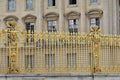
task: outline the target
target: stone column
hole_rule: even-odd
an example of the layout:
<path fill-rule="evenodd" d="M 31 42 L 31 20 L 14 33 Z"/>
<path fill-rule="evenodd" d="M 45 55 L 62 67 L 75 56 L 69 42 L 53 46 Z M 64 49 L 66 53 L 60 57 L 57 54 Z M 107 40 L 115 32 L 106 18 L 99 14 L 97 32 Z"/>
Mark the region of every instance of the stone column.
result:
<path fill-rule="evenodd" d="M 87 28 L 86 21 L 87 23 L 86 18 L 86 14 L 85 16 L 86 8 L 86 0 L 81 0 L 81 14 L 80 18 L 81 16 L 81 21 L 80 32 L 82 33 L 87 32 L 88 29 Z"/>
<path fill-rule="evenodd" d="M 110 32 L 110 23 L 109 19 L 110 21 L 109 12 L 109 0 L 103 0 L 102 3 L 103 8 L 102 6 L 103 10 L 103 22 L 102 29 L 104 34 L 109 34 Z"/>
<path fill-rule="evenodd" d="M 112 10 L 113 14 L 113 17 L 112 15 L 113 19 L 113 26 L 114 30 L 113 34 L 117 34 L 118 29 L 118 25 L 119 19 L 118 20 L 119 17 L 118 12 L 119 14 L 118 8 L 119 10 L 118 4 L 119 6 L 119 0 L 113 0 L 113 12 Z"/>
<path fill-rule="evenodd" d="M 64 21 L 65 23 L 64 18 L 64 0 L 58 0 L 59 2 L 59 6 L 57 7 L 59 7 L 58 11 L 59 9 L 59 15 L 58 22 L 57 25 L 58 23 L 57 27 L 58 31 L 64 31 L 65 26 L 64 25 Z"/>
<path fill-rule="evenodd" d="M 44 0 L 36 0 L 36 2 L 37 6 L 36 4 L 37 10 L 37 15 L 36 26 L 36 30 L 42 31 L 43 27 L 43 16 L 42 16 L 44 11 L 43 10 L 43 6 Z"/>

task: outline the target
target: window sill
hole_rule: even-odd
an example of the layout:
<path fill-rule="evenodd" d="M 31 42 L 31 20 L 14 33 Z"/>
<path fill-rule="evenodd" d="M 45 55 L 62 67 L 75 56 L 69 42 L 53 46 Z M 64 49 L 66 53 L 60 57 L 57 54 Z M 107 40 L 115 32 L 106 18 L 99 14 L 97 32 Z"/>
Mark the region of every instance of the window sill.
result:
<path fill-rule="evenodd" d="M 48 6 L 47 9 L 49 9 L 58 8 L 56 6 Z"/>
<path fill-rule="evenodd" d="M 34 9 L 25 9 L 25 11 L 34 11 Z"/>
<path fill-rule="evenodd" d="M 73 7 L 77 7 L 79 5 L 75 4 L 69 4 L 68 7 L 72 8 Z"/>
<path fill-rule="evenodd" d="M 17 10 L 7 10 L 7 12 L 15 12 Z"/>
<path fill-rule="evenodd" d="M 89 3 L 89 5 L 100 5 L 100 2 L 96 2 L 98 3 Z"/>

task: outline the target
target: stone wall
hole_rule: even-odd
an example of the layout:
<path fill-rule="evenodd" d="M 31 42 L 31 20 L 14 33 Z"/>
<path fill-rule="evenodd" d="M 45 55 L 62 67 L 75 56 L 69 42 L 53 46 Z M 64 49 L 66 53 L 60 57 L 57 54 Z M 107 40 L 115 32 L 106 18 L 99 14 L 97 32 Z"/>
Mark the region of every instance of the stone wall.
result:
<path fill-rule="evenodd" d="M 0 80 L 120 80 L 120 74 L 61 74 L 63 75 L 59 74 L 1 74 L 0 76 Z"/>

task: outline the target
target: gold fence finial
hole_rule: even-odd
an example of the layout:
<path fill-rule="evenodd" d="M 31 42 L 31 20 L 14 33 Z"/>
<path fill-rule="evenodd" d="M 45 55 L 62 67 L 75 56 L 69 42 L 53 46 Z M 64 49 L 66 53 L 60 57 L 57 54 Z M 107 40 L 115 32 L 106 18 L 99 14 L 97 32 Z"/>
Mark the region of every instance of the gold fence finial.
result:
<path fill-rule="evenodd" d="M 99 32 L 100 31 L 100 27 L 96 25 L 94 25 L 90 27 L 90 31 L 93 32 Z"/>
<path fill-rule="evenodd" d="M 14 26 L 14 28 L 17 24 L 17 22 L 15 21 L 7 21 L 6 23 L 7 27 L 9 27 Z"/>

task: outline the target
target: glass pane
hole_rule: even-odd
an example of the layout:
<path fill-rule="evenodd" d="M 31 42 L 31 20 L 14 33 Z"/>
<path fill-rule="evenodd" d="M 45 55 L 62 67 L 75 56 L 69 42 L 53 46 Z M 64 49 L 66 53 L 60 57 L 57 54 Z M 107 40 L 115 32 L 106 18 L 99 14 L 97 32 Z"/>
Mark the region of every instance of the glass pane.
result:
<path fill-rule="evenodd" d="M 26 3 L 26 8 L 29 9 L 33 9 L 33 0 L 27 0 Z"/>
<path fill-rule="evenodd" d="M 91 24 L 95 24 L 96 23 L 96 19 L 95 18 L 91 18 L 91 21 L 90 19 Z"/>
<path fill-rule="evenodd" d="M 72 20 L 68 20 L 69 28 L 69 32 L 71 32 L 69 33 L 78 32 L 78 20 L 76 19 L 70 19 Z"/>
<path fill-rule="evenodd" d="M 48 0 L 48 6 L 55 6 L 55 0 Z"/>
<path fill-rule="evenodd" d="M 69 4 L 76 4 L 76 0 L 69 0 Z"/>
<path fill-rule="evenodd" d="M 91 18 L 90 21 L 90 25 L 95 25 L 99 26 L 100 24 L 100 19 L 98 18 Z"/>
<path fill-rule="evenodd" d="M 97 3 L 99 1 L 97 0 L 91 0 L 91 3 Z"/>
<path fill-rule="evenodd" d="M 51 21 L 48 21 L 48 31 L 56 31 L 56 27 L 57 23 L 56 21 L 49 20 Z"/>
<path fill-rule="evenodd" d="M 26 28 L 27 32 L 29 30 L 31 31 L 29 32 L 34 31 L 34 23 L 26 23 Z"/>
<path fill-rule="evenodd" d="M 96 25 L 99 26 L 100 26 L 100 19 L 98 18 L 96 18 Z"/>
<path fill-rule="evenodd" d="M 8 0 L 8 9 L 11 10 L 15 10 L 15 4 L 14 0 Z"/>

